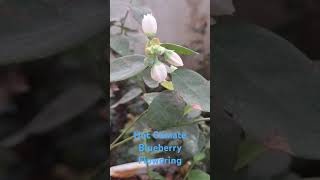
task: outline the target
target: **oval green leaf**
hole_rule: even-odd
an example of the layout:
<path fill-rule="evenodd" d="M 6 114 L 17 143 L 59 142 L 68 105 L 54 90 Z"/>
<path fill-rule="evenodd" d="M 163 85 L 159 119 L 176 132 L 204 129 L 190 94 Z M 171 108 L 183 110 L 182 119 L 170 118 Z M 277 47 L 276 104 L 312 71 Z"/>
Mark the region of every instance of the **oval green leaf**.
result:
<path fill-rule="evenodd" d="M 210 112 L 210 82 L 203 77 L 201 75 L 194 71 L 186 69 L 178 69 L 172 73 L 172 81 L 174 85 L 175 89 L 179 94 L 181 96 L 182 96 L 186 103 L 190 105 L 196 104 L 201 106 L 202 111 L 209 112 Z"/>
<path fill-rule="evenodd" d="M 118 58 L 111 63 L 110 66 L 110 82 L 114 82 L 124 80 L 134 76 L 138 74 L 144 70 L 145 69 L 144 60 L 145 56 L 141 55 L 128 55 L 130 56 L 126 56 Z"/>

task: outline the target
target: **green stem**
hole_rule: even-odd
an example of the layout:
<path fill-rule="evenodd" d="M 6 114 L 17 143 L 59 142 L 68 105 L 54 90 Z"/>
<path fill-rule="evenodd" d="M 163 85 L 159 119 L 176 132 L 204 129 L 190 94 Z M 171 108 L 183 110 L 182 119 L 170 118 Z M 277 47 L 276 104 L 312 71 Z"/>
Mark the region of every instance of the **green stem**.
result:
<path fill-rule="evenodd" d="M 133 137 L 135 136 L 131 136 L 127 138 L 122 141 L 119 142 L 115 144 L 110 146 L 110 151 L 116 147 L 121 145 L 135 138 Z"/>
<path fill-rule="evenodd" d="M 115 144 L 128 132 L 135 124 L 147 111 L 147 110 L 145 111 L 137 118 L 127 127 L 123 130 L 121 134 L 111 143 L 111 147 L 112 146 Z"/>
<path fill-rule="evenodd" d="M 193 168 L 194 168 L 195 164 L 193 161 L 192 163 L 186 174 L 183 179 L 184 180 L 186 180 L 190 173 Z"/>
<path fill-rule="evenodd" d="M 118 142 L 122 137 L 122 136 L 126 134 L 130 128 L 132 128 L 137 121 L 142 117 L 142 115 L 146 113 L 148 111 L 144 111 L 140 116 L 125 129 L 112 143 L 110 146 L 110 151 L 116 147 L 121 145 L 125 143 L 130 141 L 131 140 L 135 138 L 132 136 L 129 137 L 119 142 Z M 172 127 L 177 127 L 186 126 L 199 123 L 199 122 L 208 121 L 211 119 L 209 118 L 201 118 L 197 119 L 187 123 L 182 123 L 175 126 Z"/>
<path fill-rule="evenodd" d="M 183 179 L 184 180 L 186 180 L 188 177 L 191 171 L 194 167 L 194 166 L 197 164 L 193 161 L 191 165 Z M 200 152 L 205 152 L 208 148 L 206 145 L 205 148 L 204 146 Z"/>

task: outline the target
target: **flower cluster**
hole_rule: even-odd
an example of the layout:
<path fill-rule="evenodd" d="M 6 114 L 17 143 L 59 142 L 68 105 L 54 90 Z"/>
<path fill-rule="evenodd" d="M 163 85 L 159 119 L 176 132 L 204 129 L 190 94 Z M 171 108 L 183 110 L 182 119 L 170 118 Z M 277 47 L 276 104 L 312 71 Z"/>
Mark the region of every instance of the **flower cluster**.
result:
<path fill-rule="evenodd" d="M 161 46 L 160 47 L 160 42 L 158 38 L 154 38 L 157 32 L 157 22 L 153 15 L 149 14 L 146 15 L 144 15 L 144 17 L 142 21 L 142 29 L 144 33 L 149 39 L 148 43 L 146 44 L 145 53 L 146 54 L 145 65 L 151 67 L 151 78 L 156 81 L 160 83 L 166 80 L 167 76 L 167 74 L 172 72 L 176 69 L 178 68 L 175 67 L 183 66 L 183 62 L 180 56 L 175 52 L 171 50 L 169 50 Z M 163 56 L 165 61 L 166 62 L 170 64 L 171 66 L 169 67 L 158 58 L 162 56 Z"/>

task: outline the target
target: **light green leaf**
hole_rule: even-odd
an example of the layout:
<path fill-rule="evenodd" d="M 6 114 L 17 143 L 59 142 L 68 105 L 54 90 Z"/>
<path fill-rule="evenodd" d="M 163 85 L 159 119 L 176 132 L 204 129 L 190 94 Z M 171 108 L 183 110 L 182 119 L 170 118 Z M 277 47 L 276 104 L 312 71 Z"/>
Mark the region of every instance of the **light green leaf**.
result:
<path fill-rule="evenodd" d="M 111 108 L 114 108 L 121 104 L 124 104 L 130 101 L 140 95 L 142 92 L 141 88 L 134 88 L 132 89 L 124 95 L 121 99 L 111 106 Z"/>
<path fill-rule="evenodd" d="M 236 170 L 238 170 L 246 166 L 253 161 L 260 155 L 264 152 L 266 151 L 266 149 L 263 145 L 251 140 L 245 140 L 240 144 L 238 152 L 238 158 L 234 168 Z"/>
<path fill-rule="evenodd" d="M 197 52 L 190 49 L 176 44 L 168 43 L 161 43 L 161 46 L 166 48 L 167 49 L 172 50 L 179 54 L 183 55 L 187 55 L 200 54 L 198 53 Z"/>
<path fill-rule="evenodd" d="M 193 157 L 193 161 L 196 163 L 197 163 L 203 160 L 205 157 L 206 156 L 204 152 L 200 152 L 198 153 Z"/>
<path fill-rule="evenodd" d="M 143 96 L 143 98 L 147 103 L 148 104 L 150 105 L 154 98 L 160 94 L 159 92 L 154 92 L 150 93 L 145 93 Z"/>
<path fill-rule="evenodd" d="M 162 86 L 167 89 L 170 90 L 174 90 L 174 87 L 172 82 L 170 81 L 166 81 L 166 80 L 162 82 L 161 81 L 161 86 Z"/>
<path fill-rule="evenodd" d="M 144 70 L 145 69 L 144 60 L 145 56 L 141 55 L 128 55 L 130 56 L 126 56 L 115 59 L 110 65 L 110 82 L 112 82 L 124 80 L 134 76 L 138 74 Z"/>
<path fill-rule="evenodd" d="M 203 171 L 198 169 L 194 170 L 191 170 L 189 176 L 188 175 L 188 180 L 210 180 L 210 175 Z"/>
<path fill-rule="evenodd" d="M 196 104 L 200 105 L 202 110 L 208 112 L 210 112 L 210 82 L 208 81 L 199 74 L 198 73 L 191 70 L 185 69 L 178 69 L 172 73 L 172 80 L 175 88 L 175 92 L 176 90 L 180 96 L 182 96 L 186 103 L 190 105 Z"/>

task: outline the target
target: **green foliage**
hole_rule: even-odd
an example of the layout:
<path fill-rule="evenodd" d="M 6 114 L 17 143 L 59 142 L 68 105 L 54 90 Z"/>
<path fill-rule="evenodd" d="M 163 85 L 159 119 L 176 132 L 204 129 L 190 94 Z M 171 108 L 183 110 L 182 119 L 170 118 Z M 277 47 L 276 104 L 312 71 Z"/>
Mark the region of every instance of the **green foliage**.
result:
<path fill-rule="evenodd" d="M 318 159 L 320 158 L 319 134 L 320 130 L 319 122 L 320 112 L 318 107 L 320 86 L 319 82 L 320 78 L 319 74 L 312 71 L 312 67 L 309 59 L 290 43 L 275 34 L 257 26 L 231 21 L 220 21 L 213 27 L 215 39 L 214 47 L 215 51 L 214 55 L 215 65 L 214 73 L 217 86 L 215 91 L 223 96 L 221 97 L 232 113 L 236 114 L 241 125 L 247 133 L 254 136 L 259 139 L 264 139 L 271 137 L 275 134 L 283 140 L 281 150 L 292 154 L 299 157 Z"/>
<path fill-rule="evenodd" d="M 234 168 L 236 171 L 242 168 L 243 168 L 249 164 L 253 161 L 265 151 L 266 151 L 266 149 L 263 145 L 251 140 L 247 139 L 240 143 L 238 154 L 238 158 Z"/>
<path fill-rule="evenodd" d="M 192 105 L 197 104 L 195 105 L 200 105 L 202 110 L 208 112 L 210 112 L 210 82 L 204 78 L 199 74 L 191 70 L 185 69 L 178 69 L 172 73 L 172 79 L 175 89 L 178 93 L 184 99 L 187 104 Z"/>
<path fill-rule="evenodd" d="M 167 49 L 172 50 L 179 54 L 184 55 L 189 55 L 200 54 L 198 53 L 197 52 L 190 49 L 176 44 L 170 43 L 161 43 L 161 46 L 166 48 Z"/>
<path fill-rule="evenodd" d="M 120 55 L 123 56 L 129 55 L 133 54 L 133 50 L 130 49 L 130 45 L 129 38 L 127 36 L 121 35 L 115 35 L 110 37 L 110 48 Z"/>
<path fill-rule="evenodd" d="M 150 93 L 145 93 L 143 96 L 143 98 L 147 103 L 148 104 L 150 105 L 154 98 L 160 94 L 159 92 L 154 92 Z"/>
<path fill-rule="evenodd" d="M 147 124 L 150 127 L 157 129 L 166 129 L 177 125 L 179 122 L 184 120 L 183 111 L 185 106 L 185 102 L 178 96 L 176 92 L 172 91 L 163 91 L 153 99 L 149 107 L 148 111 L 142 118 L 140 122 Z"/>
<path fill-rule="evenodd" d="M 194 163 L 197 163 L 203 160 L 204 158 L 205 160 L 205 156 L 206 156 L 204 152 L 200 152 L 196 154 L 193 158 Z"/>
<path fill-rule="evenodd" d="M 131 55 L 127 56 L 124 56 L 117 59 L 110 63 L 110 82 L 112 82 L 124 80 L 132 77 L 138 74 L 144 70 L 146 68 L 144 64 L 144 60 L 145 56 L 141 55 Z"/>
<path fill-rule="evenodd" d="M 191 171 L 188 177 L 188 180 L 210 180 L 210 175 L 203 171 L 198 169 L 194 170 L 191 170 Z"/>

